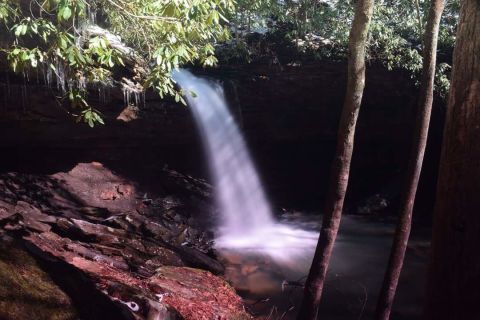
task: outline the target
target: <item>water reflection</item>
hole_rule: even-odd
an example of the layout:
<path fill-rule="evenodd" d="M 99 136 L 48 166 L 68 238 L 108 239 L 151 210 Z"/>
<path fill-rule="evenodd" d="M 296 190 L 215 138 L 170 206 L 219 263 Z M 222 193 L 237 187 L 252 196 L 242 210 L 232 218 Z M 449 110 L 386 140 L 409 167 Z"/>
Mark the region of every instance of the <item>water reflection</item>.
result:
<path fill-rule="evenodd" d="M 261 236 L 256 240 L 242 242 L 235 248 L 218 245 L 220 254 L 226 266 L 226 277 L 244 298 L 247 305 L 251 311 L 262 319 L 295 319 L 297 308 L 301 301 L 303 286 L 313 255 L 314 246 L 310 246 L 312 240 L 311 236 L 319 229 L 319 220 L 317 215 L 297 215 L 283 215 L 282 224 L 288 226 L 289 231 L 297 230 L 292 236 L 288 231 L 286 237 L 294 236 L 296 240 L 281 240 L 272 245 L 266 246 L 261 243 Z M 333 320 L 373 319 L 374 308 L 388 258 L 394 226 L 390 223 L 384 223 L 367 220 L 360 217 L 345 216 L 336 242 L 324 292 L 320 313 L 324 319 Z M 425 230 L 413 236 L 408 249 L 391 320 L 415 320 L 421 318 L 428 250 L 428 232 Z"/>

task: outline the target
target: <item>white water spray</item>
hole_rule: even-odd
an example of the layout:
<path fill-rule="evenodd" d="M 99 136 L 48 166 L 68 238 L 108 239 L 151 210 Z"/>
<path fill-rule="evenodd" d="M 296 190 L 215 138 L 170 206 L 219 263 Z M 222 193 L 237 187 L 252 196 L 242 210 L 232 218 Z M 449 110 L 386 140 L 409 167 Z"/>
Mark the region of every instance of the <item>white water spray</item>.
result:
<path fill-rule="evenodd" d="M 174 78 L 185 93 L 188 104 L 191 108 L 203 141 L 207 155 L 215 189 L 215 199 L 220 210 L 222 219 L 216 243 L 218 247 L 230 249 L 246 249 L 265 253 L 279 260 L 287 260 L 300 253 L 299 249 L 308 249 L 312 251 L 315 246 L 318 234 L 290 227 L 275 222 L 270 206 L 245 142 L 225 100 L 223 89 L 219 84 L 202 79 L 185 70 L 174 71 Z"/>

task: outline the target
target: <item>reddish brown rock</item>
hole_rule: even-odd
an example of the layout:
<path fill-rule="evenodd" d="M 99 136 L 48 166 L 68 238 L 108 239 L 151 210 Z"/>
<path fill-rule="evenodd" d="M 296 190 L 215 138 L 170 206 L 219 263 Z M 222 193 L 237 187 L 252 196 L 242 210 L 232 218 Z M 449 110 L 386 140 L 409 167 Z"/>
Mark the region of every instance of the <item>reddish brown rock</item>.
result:
<path fill-rule="evenodd" d="M 62 180 L 66 190 L 83 202 L 88 204 L 93 207 L 106 208 L 111 211 L 116 212 L 135 210 L 140 203 L 135 196 L 135 186 L 130 182 L 115 174 L 98 163 L 84 163 L 77 166 L 67 173 L 59 173 L 52 176 L 53 178 Z"/>
<path fill-rule="evenodd" d="M 209 186 L 192 178 L 170 171 L 166 174 L 169 193 L 159 197 L 152 194 L 149 201 L 145 201 L 145 195 L 137 193 L 135 184 L 115 174 L 99 163 L 78 165 L 67 173 L 59 173 L 49 176 L 18 174 L 0 175 L 0 225 L 0 229 L 23 241 L 31 251 L 79 305 L 79 314 L 86 319 L 145 320 L 170 319 L 204 320 L 217 319 L 250 319 L 249 315 L 244 311 L 241 300 L 230 286 L 221 278 L 213 274 L 221 274 L 224 270 L 223 265 L 211 256 L 211 237 L 205 232 L 194 227 L 200 224 L 192 211 L 200 203 L 198 199 L 208 199 L 210 192 Z M 206 269 L 212 272 L 195 269 L 191 267 Z"/>
<path fill-rule="evenodd" d="M 116 119 L 124 122 L 130 122 L 130 121 L 138 119 L 140 111 L 138 107 L 131 105 L 130 105 L 123 109 L 122 111 L 118 116 Z"/>
<path fill-rule="evenodd" d="M 99 290 L 111 300 L 125 305 L 135 318 L 144 319 L 142 315 L 163 313 L 167 310 L 176 310 L 185 320 L 216 319 L 252 319 L 243 309 L 242 301 L 225 281 L 209 272 L 191 268 L 179 267 L 161 267 L 157 269 L 156 273 L 147 278 L 138 277 L 131 273 L 122 261 L 108 258 L 77 243 L 50 232 L 39 234 L 33 234 L 24 238 L 27 242 L 43 255 L 56 258 L 86 274 Z M 174 315 L 174 311 L 169 311 Z"/>

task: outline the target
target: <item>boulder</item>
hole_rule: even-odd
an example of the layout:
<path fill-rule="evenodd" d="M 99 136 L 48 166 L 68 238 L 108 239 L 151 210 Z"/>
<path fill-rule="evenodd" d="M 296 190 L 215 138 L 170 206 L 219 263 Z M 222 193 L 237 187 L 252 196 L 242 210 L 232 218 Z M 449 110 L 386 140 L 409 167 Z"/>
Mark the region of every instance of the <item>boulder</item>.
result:
<path fill-rule="evenodd" d="M 136 184 L 112 172 L 99 163 L 87 163 L 78 165 L 70 171 L 50 175 L 8 174 L 0 175 L 0 213 L 0 233 L 6 232 L 23 243 L 78 307 L 79 316 L 86 319 L 145 320 L 170 319 L 251 319 L 244 310 L 241 299 L 235 292 L 219 275 L 225 271 L 223 265 L 215 259 L 211 245 L 212 239 L 207 230 L 198 229 L 198 219 L 204 219 L 192 211 L 199 199 L 206 202 L 210 194 L 210 187 L 203 182 L 168 170 L 168 185 L 176 185 L 160 195 L 151 194 L 152 201 L 145 203 L 145 195 L 140 193 Z"/>

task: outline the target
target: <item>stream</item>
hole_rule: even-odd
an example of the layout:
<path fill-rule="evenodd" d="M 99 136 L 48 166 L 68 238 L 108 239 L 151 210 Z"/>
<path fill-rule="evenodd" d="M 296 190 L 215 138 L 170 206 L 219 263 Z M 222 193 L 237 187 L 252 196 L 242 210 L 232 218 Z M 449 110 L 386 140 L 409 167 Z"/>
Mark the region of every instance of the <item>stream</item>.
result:
<path fill-rule="evenodd" d="M 186 70 L 178 70 L 172 75 L 181 88 L 191 110 L 201 137 L 214 189 L 214 196 L 219 215 L 215 246 L 227 268 L 226 277 L 243 297 L 250 312 L 259 318 L 268 319 L 294 319 L 301 301 L 303 285 L 313 257 L 320 229 L 319 215 L 296 213 L 284 213 L 279 219 L 273 211 L 241 131 L 234 118 L 225 97 L 223 86 L 218 82 L 198 77 Z M 376 295 L 380 288 L 393 236 L 393 224 L 367 220 L 360 217 L 346 216 L 343 221 L 340 233 L 336 243 L 322 302 L 320 313 L 330 320 L 341 319 L 370 319 L 376 303 Z M 427 237 L 414 239 L 411 243 L 398 291 L 392 319 L 417 319 L 421 316 L 426 261 L 428 246 Z"/>
<path fill-rule="evenodd" d="M 339 234 L 335 246 L 323 295 L 319 314 L 329 320 L 372 319 L 377 297 L 387 262 L 395 225 L 390 222 L 381 222 L 359 216 L 344 216 Z M 271 255 L 261 246 L 238 249 L 218 249 L 222 259 L 226 266 L 226 277 L 244 299 L 249 311 L 260 319 L 296 319 L 297 308 L 300 304 L 303 291 L 302 285 L 308 273 L 314 251 L 314 245 L 303 249 L 283 247 L 277 250 L 277 255 Z M 429 230 L 415 230 L 410 242 L 393 309 L 391 320 L 409 320 L 420 319 L 423 303 L 429 244 Z M 297 214 L 284 214 L 280 221 L 294 229 L 317 231 L 321 228 L 318 216 Z M 298 252 L 295 256 L 288 255 L 291 250 Z"/>

